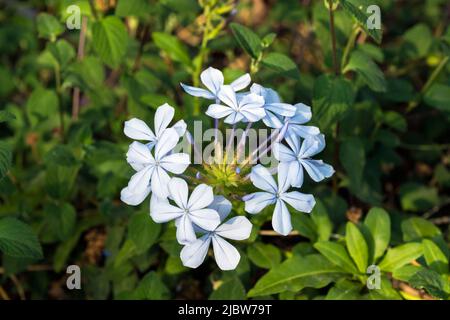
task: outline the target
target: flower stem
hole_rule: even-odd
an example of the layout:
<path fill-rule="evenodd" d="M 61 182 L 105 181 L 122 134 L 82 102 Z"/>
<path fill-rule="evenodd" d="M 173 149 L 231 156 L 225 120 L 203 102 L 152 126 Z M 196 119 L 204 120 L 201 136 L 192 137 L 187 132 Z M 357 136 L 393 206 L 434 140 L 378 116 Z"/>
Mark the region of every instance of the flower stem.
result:
<path fill-rule="evenodd" d="M 337 76 L 338 74 L 339 76 L 340 72 L 339 66 L 337 60 L 336 38 L 335 28 L 334 17 L 333 5 L 332 0 L 328 0 L 329 6 L 329 10 L 330 28 L 332 44 L 333 61 L 334 71 Z"/>
<path fill-rule="evenodd" d="M 82 23 L 80 32 L 78 49 L 77 54 L 77 59 L 78 61 L 82 60 L 84 56 L 85 38 L 86 38 L 87 26 L 88 18 L 84 16 L 82 18 Z M 80 106 L 80 89 L 79 87 L 75 87 L 73 92 L 72 109 L 72 119 L 77 121 L 79 112 Z"/>
<path fill-rule="evenodd" d="M 355 44 L 356 39 L 361 30 L 357 24 L 355 24 L 353 28 L 344 50 L 343 55 L 341 61 L 341 70 L 343 70 L 348 61 L 348 57 Z"/>

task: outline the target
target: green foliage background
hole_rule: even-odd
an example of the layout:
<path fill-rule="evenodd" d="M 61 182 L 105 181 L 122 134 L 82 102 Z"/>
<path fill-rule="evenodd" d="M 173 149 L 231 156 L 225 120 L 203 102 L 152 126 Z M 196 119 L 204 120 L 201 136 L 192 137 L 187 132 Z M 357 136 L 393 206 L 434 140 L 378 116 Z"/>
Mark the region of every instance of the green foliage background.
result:
<path fill-rule="evenodd" d="M 199 299 L 449 299 L 450 155 L 449 151 L 450 85 L 448 1 L 333 0 L 335 11 L 329 12 L 326 1 L 297 1 L 133 0 L 103 1 L 5 1 L 0 4 L 0 253 L 0 298 L 63 299 L 153 299 L 176 298 Z M 254 81 L 278 90 L 286 102 L 312 105 L 314 123 L 327 135 L 327 148 L 321 157 L 338 171 L 329 182 L 305 185 L 305 192 L 316 194 L 317 204 L 311 215 L 293 213 L 294 234 L 285 238 L 270 234 L 270 209 L 251 218 L 254 228 L 251 239 L 237 244 L 242 259 L 236 271 L 221 272 L 211 257 L 197 270 L 182 267 L 173 225 L 156 225 L 149 217 L 147 200 L 138 208 L 125 205 L 117 197 L 132 173 L 124 158 L 129 141 L 123 134 L 123 121 L 135 116 L 152 123 L 155 108 L 166 101 L 176 109 L 176 119 L 185 119 L 189 127 L 196 118 L 211 126 L 211 121 L 203 114 L 207 104 L 183 93 L 178 82 L 199 85 L 199 72 L 211 65 L 224 70 L 225 82 L 249 71 Z M 66 29 L 67 6 L 77 4 L 86 22 L 85 47 L 79 53 L 80 31 Z M 77 263 L 82 268 L 82 290 L 68 291 L 65 286 L 66 266 Z M 366 7 L 378 3 L 382 16 L 382 30 L 368 30 Z M 375 263 L 381 269 L 381 290 L 367 289 L 367 267 Z M 244 215 L 242 203 L 235 201 L 233 209 Z M 78 90 L 80 94 L 79 104 L 73 102 Z"/>

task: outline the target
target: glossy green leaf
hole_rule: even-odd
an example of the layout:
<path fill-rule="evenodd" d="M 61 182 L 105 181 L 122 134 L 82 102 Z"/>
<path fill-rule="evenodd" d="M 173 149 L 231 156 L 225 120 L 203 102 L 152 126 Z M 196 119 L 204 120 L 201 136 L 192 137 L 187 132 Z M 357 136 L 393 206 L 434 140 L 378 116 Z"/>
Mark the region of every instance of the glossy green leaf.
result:
<path fill-rule="evenodd" d="M 220 285 L 217 289 L 213 291 L 209 297 L 210 300 L 244 300 L 246 296 L 245 288 L 244 287 L 239 279 L 240 278 L 232 278 L 226 281 Z"/>
<path fill-rule="evenodd" d="M 12 160 L 12 153 L 11 146 L 5 142 L 1 141 L 0 142 L 0 179 L 1 179 L 6 175 L 9 170 L 11 166 Z"/>
<path fill-rule="evenodd" d="M 443 279 L 436 271 L 427 269 L 423 269 L 413 275 L 409 282 L 412 287 L 419 289 L 423 289 L 433 296 L 440 299 L 446 299 L 449 297 L 449 293 L 445 292 L 444 287 Z M 448 276 L 444 277 L 448 279 Z"/>
<path fill-rule="evenodd" d="M 357 274 L 358 270 L 353 262 L 350 257 L 347 251 L 343 245 L 334 242 L 326 241 L 319 241 L 314 244 L 314 247 L 324 256 L 331 262 L 336 265 L 342 268 L 346 272 Z"/>
<path fill-rule="evenodd" d="M 349 253 L 356 265 L 358 269 L 361 273 L 365 273 L 368 265 L 369 257 L 369 251 L 368 246 L 365 239 L 363 235 L 359 229 L 358 226 L 351 222 L 347 222 L 346 228 L 346 232 L 345 237 L 347 249 Z"/>
<path fill-rule="evenodd" d="M 37 28 L 39 36 L 40 37 L 48 39 L 52 41 L 54 41 L 58 35 L 59 35 L 64 32 L 64 29 L 62 25 L 57 19 L 57 18 L 52 15 L 45 13 L 40 13 L 37 17 L 36 22 L 37 20 Z"/>
<path fill-rule="evenodd" d="M 134 214 L 131 218 L 128 225 L 128 236 L 134 244 L 136 248 L 137 252 L 143 252 L 149 249 L 156 241 L 158 239 L 161 228 L 161 225 L 156 223 L 152 220 L 147 212 L 141 212 L 143 213 Z"/>
<path fill-rule="evenodd" d="M 401 267 L 409 263 L 423 255 L 423 248 L 422 244 L 418 243 L 406 243 L 390 249 L 388 251 L 382 260 L 379 265 L 380 269 L 384 271 L 392 272 Z"/>
<path fill-rule="evenodd" d="M 425 260 L 428 266 L 432 269 L 440 274 L 444 274 L 448 273 L 449 269 L 449 259 L 433 241 L 426 239 L 422 241 Z"/>
<path fill-rule="evenodd" d="M 382 256 L 387 248 L 388 247 L 391 235 L 391 225 L 389 215 L 384 209 L 380 208 L 372 208 L 368 213 L 364 221 L 364 223 L 368 228 L 373 239 L 374 249 L 374 260 L 376 260 Z"/>
<path fill-rule="evenodd" d="M 161 32 L 153 32 L 152 35 L 153 40 L 156 46 L 167 54 L 170 58 L 187 66 L 192 66 L 192 61 L 189 55 L 188 49 L 185 44 L 181 42 L 178 38 L 169 34 Z"/>
<path fill-rule="evenodd" d="M 431 222 L 419 217 L 414 217 L 407 219 L 402 222 L 401 227 L 403 234 L 403 241 L 409 241 L 420 240 L 423 238 L 430 238 L 441 234 L 440 229 Z"/>
<path fill-rule="evenodd" d="M 385 92 L 387 89 L 386 81 L 383 73 L 370 57 L 361 51 L 357 50 L 351 54 L 348 64 L 345 67 L 343 71 L 344 73 L 348 71 L 355 71 L 372 90 L 378 92 Z"/>
<path fill-rule="evenodd" d="M 268 53 L 262 60 L 262 64 L 268 68 L 274 70 L 277 74 L 291 78 L 298 79 L 300 75 L 298 68 L 294 61 L 293 61 L 287 56 L 283 54 L 279 53 Z"/>
<path fill-rule="evenodd" d="M 294 256 L 271 270 L 258 280 L 254 287 L 248 293 L 248 297 L 262 296 L 282 292 L 287 290 L 292 291 L 298 291 L 306 287 L 319 288 L 323 287 L 332 282 L 335 278 L 339 276 L 340 269 L 332 264 L 325 258 L 319 255 L 309 255 L 304 257 Z"/>
<path fill-rule="evenodd" d="M 242 25 L 235 23 L 230 23 L 230 27 L 236 40 L 241 48 L 245 50 L 252 58 L 257 59 L 262 49 L 261 44 L 261 40 L 258 35 L 248 28 Z"/>
<path fill-rule="evenodd" d="M 281 253 L 278 248 L 271 244 L 265 244 L 258 242 L 248 247 L 247 252 L 249 258 L 252 263 L 261 268 L 270 269 L 280 264 L 281 260 Z"/>

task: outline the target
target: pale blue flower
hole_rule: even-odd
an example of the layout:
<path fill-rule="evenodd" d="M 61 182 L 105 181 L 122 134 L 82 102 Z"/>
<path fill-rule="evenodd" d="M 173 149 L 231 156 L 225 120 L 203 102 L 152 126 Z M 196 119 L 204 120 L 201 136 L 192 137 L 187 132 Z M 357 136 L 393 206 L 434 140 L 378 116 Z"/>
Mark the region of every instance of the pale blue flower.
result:
<path fill-rule="evenodd" d="M 221 88 L 224 84 L 224 78 L 222 73 L 220 70 L 210 67 L 203 71 L 200 76 L 202 82 L 208 90 L 187 85 L 180 83 L 184 90 L 189 94 L 193 96 L 214 100 L 218 99 L 218 94 Z M 248 73 L 238 78 L 230 84 L 234 91 L 238 91 L 243 89 L 249 85 L 251 81 L 250 75 Z"/>
<path fill-rule="evenodd" d="M 230 124 L 234 124 L 241 121 L 251 122 L 255 122 L 263 118 L 266 114 L 264 108 L 264 100 L 261 96 L 251 93 L 237 97 L 233 88 L 227 84 L 221 87 L 217 97 L 225 104 L 211 104 L 206 112 L 207 115 L 213 118 L 218 119 L 226 117 L 224 122 Z"/>
<path fill-rule="evenodd" d="M 186 245 L 182 250 L 180 255 L 183 265 L 192 268 L 196 268 L 202 264 L 206 256 L 212 241 L 215 260 L 221 270 L 232 270 L 236 268 L 240 260 L 240 255 L 237 249 L 227 241 L 222 238 L 237 240 L 244 240 L 249 238 L 252 229 L 252 225 L 246 217 L 238 216 L 232 218 L 224 222 L 231 210 L 231 203 L 222 196 L 214 197 L 213 203 L 208 207 L 215 209 L 219 213 L 222 224 L 211 231 L 205 231 L 205 234 L 195 241 Z"/>
<path fill-rule="evenodd" d="M 313 160 L 311 157 L 321 152 L 325 146 L 325 141 L 323 133 L 315 136 L 309 136 L 301 142 L 300 136 L 292 135 L 288 135 L 285 139 L 289 146 L 288 147 L 278 142 L 274 143 L 273 151 L 275 158 L 280 162 L 278 166 L 278 173 L 283 172 L 289 172 L 290 184 L 294 187 L 300 187 L 303 183 L 304 176 L 303 169 L 304 168 L 311 178 L 316 182 L 318 182 L 333 175 L 334 171 L 333 167 L 325 163 L 321 160 Z"/>
<path fill-rule="evenodd" d="M 212 188 L 205 184 L 200 184 L 194 189 L 189 198 L 189 192 L 187 183 L 182 179 L 174 177 L 170 181 L 168 185 L 168 196 L 176 203 L 173 205 L 165 198 L 152 198 L 150 210 L 150 214 L 154 221 L 158 223 L 166 222 L 175 219 L 177 228 L 176 235 L 177 239 L 180 244 L 187 244 L 193 242 L 197 239 L 195 233 L 195 226 L 208 231 L 214 230 L 220 224 L 220 216 L 216 210 L 209 208 L 214 199 Z"/>
<path fill-rule="evenodd" d="M 153 132 L 145 122 L 139 119 L 135 118 L 129 120 L 125 122 L 124 128 L 124 132 L 127 137 L 137 140 L 150 141 L 146 144 L 151 148 L 153 147 L 161 136 L 172 120 L 174 116 L 175 111 L 173 107 L 166 103 L 166 104 L 159 106 L 155 112 L 154 121 L 155 130 Z M 176 131 L 179 137 L 183 136 L 186 130 L 186 124 L 183 120 L 179 120 L 173 127 Z"/>
<path fill-rule="evenodd" d="M 296 111 L 296 107 L 290 104 L 282 103 L 280 98 L 277 92 L 270 88 L 266 88 L 258 84 L 254 83 L 250 88 L 250 92 L 259 95 L 263 97 L 265 102 L 264 107 L 266 115 L 262 120 L 266 126 L 277 129 L 282 127 L 284 124 L 283 117 L 293 117 Z"/>
<path fill-rule="evenodd" d="M 303 138 L 307 138 L 306 137 L 320 134 L 320 129 L 314 126 L 309 126 L 303 125 L 310 121 L 312 117 L 312 113 L 310 107 L 302 103 L 299 103 L 294 105 L 296 109 L 295 113 L 292 117 L 285 119 L 288 125 L 287 129 L 286 136 L 296 135 Z"/>
<path fill-rule="evenodd" d="M 292 229 L 290 213 L 285 203 L 287 203 L 297 210 L 303 212 L 310 213 L 315 204 L 315 200 L 313 196 L 309 194 L 304 194 L 297 191 L 286 192 L 290 188 L 289 177 L 289 173 L 285 171 L 278 172 L 278 186 L 268 169 L 260 165 L 256 165 L 252 169 L 250 176 L 252 183 L 264 192 L 258 192 L 245 196 L 245 211 L 249 213 L 254 214 L 261 212 L 264 208 L 275 203 L 275 207 L 272 218 L 272 225 L 274 230 L 280 234 L 287 235 Z"/>
<path fill-rule="evenodd" d="M 162 134 L 158 140 L 154 149 L 154 157 L 149 146 L 136 141 L 131 144 L 127 153 L 127 162 L 137 171 L 131 178 L 127 187 L 121 191 L 121 200 L 126 203 L 132 205 L 138 205 L 146 198 L 151 191 L 160 197 L 166 197 L 168 193 L 167 186 L 170 180 L 169 172 L 176 174 L 180 174 L 184 172 L 190 163 L 189 155 L 184 153 L 171 153 L 178 142 L 179 137 L 175 129 L 168 127 Z"/>

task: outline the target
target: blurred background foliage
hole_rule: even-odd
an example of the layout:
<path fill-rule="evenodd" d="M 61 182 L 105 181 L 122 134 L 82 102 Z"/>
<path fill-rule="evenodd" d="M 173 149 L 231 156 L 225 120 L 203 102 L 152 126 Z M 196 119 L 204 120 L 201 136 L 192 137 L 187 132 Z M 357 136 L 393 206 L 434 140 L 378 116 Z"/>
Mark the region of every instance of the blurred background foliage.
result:
<path fill-rule="evenodd" d="M 331 12 L 328 0 L 244 0 L 240 1 L 184 0 L 9 1 L 0 2 L 0 252 L 0 299 L 165 299 L 243 299 L 253 297 L 271 299 L 447 299 L 450 293 L 449 272 L 450 174 L 449 170 L 450 58 L 449 1 L 333 0 Z M 317 204 L 312 214 L 293 213 L 294 233 L 285 238 L 271 233 L 270 210 L 251 218 L 254 227 L 251 239 L 238 244 L 242 259 L 236 271 L 221 272 L 211 258 L 195 271 L 181 266 L 174 225 L 157 225 L 149 218 L 147 201 L 138 208 L 125 205 L 117 197 L 133 172 L 124 159 L 129 141 L 123 134 L 123 121 L 136 116 L 151 123 L 155 109 L 166 101 L 176 109 L 176 119 L 185 119 L 190 129 L 194 120 L 202 120 L 206 128 L 212 123 L 204 114 L 207 104 L 183 93 L 178 82 L 199 85 L 199 73 L 209 65 L 224 70 L 226 82 L 248 71 L 254 81 L 276 89 L 287 103 L 302 102 L 312 106 L 314 123 L 326 134 L 328 146 L 322 157 L 338 171 L 329 182 L 304 185 L 305 192 L 316 194 Z M 82 266 L 82 290 L 66 290 L 66 266 L 73 264 Z M 381 9 L 382 30 L 368 30 L 366 7 L 376 3 Z M 377 264 L 381 271 L 381 290 L 367 289 L 367 266 Z M 67 29 L 68 7 L 75 4 L 82 10 L 81 30 Z M 244 214 L 242 203 L 236 200 L 233 207 L 237 214 Z"/>

